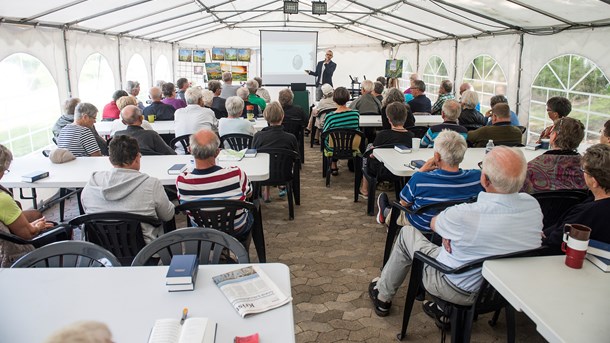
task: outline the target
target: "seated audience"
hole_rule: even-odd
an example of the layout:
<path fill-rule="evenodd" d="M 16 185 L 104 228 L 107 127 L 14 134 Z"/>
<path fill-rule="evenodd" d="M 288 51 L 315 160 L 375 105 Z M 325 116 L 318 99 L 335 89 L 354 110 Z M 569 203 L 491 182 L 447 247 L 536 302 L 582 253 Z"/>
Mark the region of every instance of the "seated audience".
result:
<path fill-rule="evenodd" d="M 357 111 L 361 114 L 381 114 L 381 103 L 372 93 L 374 89 L 374 85 L 373 81 L 369 80 L 363 80 L 361 86 L 361 95 L 355 100 L 351 102 L 349 108 Z"/>
<path fill-rule="evenodd" d="M 208 88 L 214 95 L 211 107 L 214 112 L 217 119 L 226 118 L 228 114 L 227 115 L 226 104 L 225 106 L 226 99 L 221 97 L 220 96 L 222 88 L 220 81 L 216 80 L 210 80 L 208 83 Z"/>
<path fill-rule="evenodd" d="M 403 93 L 399 89 L 395 88 L 390 88 L 387 92 L 383 100 L 382 105 L 381 111 L 382 127 L 385 131 L 391 128 L 391 125 L 388 119 L 387 115 L 386 110 L 389 105 L 393 103 L 400 103 L 404 104 L 407 109 L 407 116 L 403 126 L 407 128 L 415 125 L 415 119 L 413 114 L 411 111 L 409 106 L 405 104 L 404 99 Z"/>
<path fill-rule="evenodd" d="M 185 102 L 187 102 L 186 97 L 186 90 L 191 87 L 191 83 L 185 78 L 181 78 L 176 81 L 176 85 L 178 89 L 176 93 L 176 98 L 181 100 Z"/>
<path fill-rule="evenodd" d="M 466 91 L 474 91 L 474 87 L 469 83 L 465 82 L 460 85 L 459 94 L 460 92 L 460 102 L 462 97 Z M 480 101 L 479 103 L 478 98 L 477 96 L 477 101 L 475 106 L 474 109 L 478 112 L 480 112 Z"/>
<path fill-rule="evenodd" d="M 285 88 L 280 91 L 278 96 L 278 100 L 283 109 L 284 115 L 284 121 L 299 122 L 304 128 L 308 122 L 308 117 L 304 110 L 299 106 L 294 106 L 293 104 L 294 96 L 293 92 L 289 88 Z"/>
<path fill-rule="evenodd" d="M 467 138 L 468 130 L 464 127 L 458 124 L 458 118 L 461 112 L 461 104 L 455 100 L 451 99 L 444 102 L 441 113 L 444 123 L 430 127 L 427 131 L 420 144 L 420 147 L 425 148 L 434 146 L 434 141 L 439 134 L 444 130 L 449 130 L 457 132 L 465 139 Z"/>
<path fill-rule="evenodd" d="M 122 111 L 126 106 L 133 105 L 137 106 L 137 99 L 132 96 L 125 96 L 120 98 L 116 101 L 117 107 Z M 121 118 L 114 120 L 112 124 L 111 129 L 110 136 L 114 136 L 118 131 L 127 130 L 127 124 L 125 124 Z M 153 130 L 151 125 L 145 118 L 141 125 L 142 128 L 146 130 Z"/>
<path fill-rule="evenodd" d="M 470 144 L 474 147 L 485 147 L 489 140 L 493 140 L 495 145 L 505 145 L 516 146 L 522 144 L 522 134 L 519 128 L 511 125 L 510 118 L 510 112 L 509 105 L 505 103 L 497 103 L 492 109 L 493 112 L 492 117 L 493 126 L 483 126 L 475 130 L 469 131 L 467 139 Z"/>
<path fill-rule="evenodd" d="M 556 224 L 544 229 L 543 244 L 552 248 L 555 252 L 560 253 L 560 247 L 563 240 L 563 235 L 565 224 L 581 224 L 589 227 L 593 230 L 589 238 L 610 244 L 610 230 L 608 230 L 608 223 L 610 223 L 610 172 L 610 146 L 606 144 L 596 144 L 587 149 L 582 159 L 582 167 L 586 184 L 594 197 L 590 198 L 566 211 L 561 218 Z"/>
<path fill-rule="evenodd" d="M 246 87 L 249 92 L 248 101 L 252 104 L 257 105 L 260 107 L 261 111 L 264 111 L 266 104 L 265 100 L 257 95 L 256 93 L 258 89 L 258 83 L 256 80 L 252 79 L 246 82 Z"/>
<path fill-rule="evenodd" d="M 436 101 L 432 107 L 431 112 L 432 115 L 441 115 L 442 107 L 445 101 L 455 99 L 455 97 L 452 93 L 453 83 L 449 80 L 443 80 L 439 88 L 438 97 Z"/>
<path fill-rule="evenodd" d="M 170 82 L 163 84 L 162 88 L 163 98 L 162 103 L 173 106 L 176 110 L 187 106 L 186 101 L 177 97 L 176 89 L 174 84 Z"/>
<path fill-rule="evenodd" d="M 222 89 L 220 96 L 221 97 L 226 99 L 231 96 L 236 96 L 237 94 L 237 89 L 241 88 L 241 86 L 239 85 L 233 85 L 232 82 L 232 73 L 229 71 L 225 72 L 223 72 L 222 77 L 223 84 Z"/>
<path fill-rule="evenodd" d="M 508 104 L 508 99 L 503 95 L 496 95 L 490 98 L 490 107 L 493 108 L 496 104 L 500 103 L 504 103 Z M 511 125 L 515 126 L 519 126 L 519 122 L 518 117 L 511 109 L 510 114 L 510 121 Z M 484 115 L 487 119 L 487 126 L 493 125 L 492 115 L 493 113 L 492 109 L 489 109 Z"/>
<path fill-rule="evenodd" d="M 332 86 L 328 84 L 324 84 L 320 87 L 322 94 L 322 96 L 316 107 L 313 108 L 309 123 L 307 128 L 310 132 L 314 124 L 318 129 L 316 132 L 316 136 L 315 138 L 316 144 L 319 144 L 320 133 L 323 127 L 326 113 L 319 114 L 321 112 L 332 109 L 335 109 L 339 106 L 334 102 L 333 97 L 334 90 Z"/>
<path fill-rule="evenodd" d="M 571 102 L 567 98 L 556 96 L 548 99 L 546 105 L 546 110 L 549 117 L 553 123 L 558 119 L 568 116 L 571 111 L 572 107 Z M 537 143 L 541 143 L 542 139 L 549 139 L 554 125 L 545 128 L 540 135 Z"/>
<path fill-rule="evenodd" d="M 298 154 L 299 150 L 298 143 L 296 138 L 292 133 L 286 132 L 282 126 L 282 123 L 285 119 L 285 114 L 279 102 L 273 102 L 268 105 L 263 114 L 269 125 L 255 134 L 252 144 L 252 148 L 256 149 L 271 148 L 285 149 L 297 152 Z M 270 202 L 269 186 L 264 186 L 262 190 L 262 194 L 264 202 Z M 280 199 L 286 195 L 286 190 L 282 187 L 280 187 L 279 193 Z M 281 92 L 279 98 L 282 98 Z M 287 90 L 291 92 L 288 88 Z"/>
<path fill-rule="evenodd" d="M 52 132 L 55 138 L 57 138 L 62 128 L 69 124 L 74 123 L 74 114 L 76 106 L 80 103 L 80 98 L 70 98 L 65 101 L 63 107 L 63 114 L 58 119 L 52 128 Z"/>
<path fill-rule="evenodd" d="M 334 90 L 333 99 L 338 106 L 336 110 L 327 114 L 324 122 L 323 133 L 333 129 L 341 128 L 359 130 L 359 113 L 357 110 L 353 110 L 346 106 L 346 104 L 350 98 L 350 92 L 344 87 L 339 87 Z M 334 176 L 338 175 L 337 161 L 333 159 L 331 166 L 331 172 Z M 327 145 L 325 154 L 332 153 L 332 148 Z M 361 142 L 354 142 L 354 147 Z"/>
<path fill-rule="evenodd" d="M 69 150 L 75 157 L 94 156 L 101 156 L 102 154 L 97 141 L 91 129 L 95 123 L 98 111 L 96 107 L 89 103 L 80 103 L 75 107 L 74 123 L 66 125 L 61 131 L 57 139 L 57 147 Z"/>
<path fill-rule="evenodd" d="M 385 84 L 379 81 L 375 81 L 374 83 L 373 90 L 371 93 L 380 103 L 382 102 L 384 97 L 383 95 L 385 92 L 384 85 Z M 384 81 L 385 83 L 385 78 Z"/>
<path fill-rule="evenodd" d="M 53 333 L 44 343 L 113 343 L 112 334 L 107 325 L 101 322 L 91 321 L 83 321 L 79 322 L 73 323 Z"/>
<path fill-rule="evenodd" d="M 171 105 L 166 104 L 162 102 L 162 92 L 160 88 L 156 87 L 152 87 L 149 92 L 152 103 L 143 110 L 143 114 L 147 119 L 149 115 L 155 115 L 155 121 L 174 121 L 174 113 L 176 109 Z"/>
<path fill-rule="evenodd" d="M 458 200 L 465 200 L 475 197 L 482 189 L 480 181 L 481 172 L 477 169 L 464 170 L 458 165 L 463 161 L 467 148 L 466 142 L 460 134 L 454 131 L 444 130 L 436 138 L 434 148 L 434 155 L 413 175 L 400 193 L 400 203 L 404 206 L 416 210 L 425 205 L 434 203 Z M 401 225 L 410 225 L 421 231 L 430 231 L 430 221 L 433 217 L 429 213 L 413 214 L 402 212 L 398 222 Z M 386 193 L 381 193 L 378 198 L 379 211 L 377 217 L 378 223 L 383 224 L 390 215 L 392 210 Z"/>
<path fill-rule="evenodd" d="M 390 256 L 379 278 L 375 278 L 369 285 L 369 293 L 375 312 L 379 316 L 388 316 L 391 306 L 391 300 L 409 272 L 415 251 L 419 251 L 452 268 L 458 267 L 481 258 L 537 248 L 540 244 L 540 235 L 542 227 L 542 214 L 537 201 L 530 195 L 518 192 L 524 180 L 526 169 L 525 157 L 520 150 L 500 146 L 485 155 L 480 180 L 486 192 L 479 193 L 477 202 L 453 206 L 433 218 L 430 223 L 430 228 L 443 238 L 443 246 L 437 246 L 429 241 L 419 230 L 409 226 L 403 227 L 399 234 Z M 483 279 L 480 268 L 456 275 L 443 274 L 432 268 L 425 268 L 422 278 L 422 284 L 429 293 L 444 300 L 461 305 L 470 305 L 474 302 Z M 456 139 L 460 137 L 457 133 L 451 132 Z M 435 149 L 442 143 L 438 140 Z M 461 146 L 465 150 L 465 144 Z"/>
<path fill-rule="evenodd" d="M 600 130 L 600 143 L 605 144 L 610 144 L 610 120 L 609 120 L 605 122 L 604 126 L 605 127 Z"/>
<path fill-rule="evenodd" d="M 262 115 L 262 111 L 258 105 L 252 104 L 249 100 L 248 102 L 249 97 L 249 93 L 248 89 L 244 87 L 239 87 L 236 92 L 236 96 L 240 97 L 244 102 L 244 108 L 242 114 L 243 118 L 247 118 L 247 115 L 248 107 L 250 107 L 255 117 L 258 117 Z"/>
<path fill-rule="evenodd" d="M 567 117 L 557 119 L 550 136 L 550 150 L 528 162 L 528 166 L 525 183 L 520 191 L 530 193 L 542 191 L 569 189 L 586 189 L 585 177 L 581 168 L 581 156 L 577 150 L 584 137 L 584 126 L 579 120 Z"/>
<path fill-rule="evenodd" d="M 32 239 L 46 229 L 51 228 L 52 224 L 46 222 L 45 218 L 37 211 L 22 211 L 19 203 L 15 201 L 11 192 L 2 186 L 0 186 L 0 231 L 13 234 L 23 239 L 28 240 Z M 1 239 L 0 242 L 0 268 L 10 267 L 20 257 L 33 250 L 33 247 L 29 245 L 20 245 Z M 0 180 L 8 171 L 13 158 L 11 151 L 3 145 L 0 144 Z"/>
<path fill-rule="evenodd" d="M 462 95 L 460 102 L 462 106 L 462 110 L 458 121 L 460 125 L 464 126 L 469 130 L 473 130 L 486 125 L 486 121 L 484 117 L 476 108 L 476 107 L 479 102 L 477 93 L 473 91 L 467 90 Z"/>
<path fill-rule="evenodd" d="M 168 221 L 174 218 L 174 205 L 170 202 L 160 181 L 155 178 L 140 172 L 140 166 L 141 156 L 137 140 L 124 134 L 113 138 L 109 145 L 109 160 L 113 167 L 111 170 L 94 172 L 82 192 L 81 197 L 82 203 L 86 213 L 95 213 L 113 211 L 127 212 L 159 219 L 163 221 Z M 146 245 L 163 233 L 163 225 L 156 227 L 142 222 L 142 231 Z M 136 106 L 132 106 L 137 110 L 140 110 Z"/>
<path fill-rule="evenodd" d="M 127 81 L 126 88 L 126 92 L 131 96 L 132 96 L 137 99 L 138 94 L 139 96 L 140 90 L 140 83 L 137 81 Z M 144 106 L 142 102 L 139 100 L 137 100 L 137 106 L 141 109 L 139 110 L 144 110 Z"/>
<path fill-rule="evenodd" d="M 414 84 L 415 81 L 420 79 L 416 73 L 412 73 L 409 77 L 409 82 L 410 86 L 404 91 L 405 98 L 405 102 L 409 103 L 408 102 L 414 99 L 411 88 Z"/>
<path fill-rule="evenodd" d="M 266 103 L 270 103 L 271 101 L 270 95 L 268 91 L 264 88 L 262 87 L 263 85 L 262 78 L 260 77 L 254 77 L 253 79 L 257 81 L 258 85 L 258 89 L 257 89 L 256 93 L 259 97 L 264 99 Z"/>
<path fill-rule="evenodd" d="M 413 96 L 412 100 L 408 101 L 408 105 L 410 106 L 412 113 L 416 113 L 420 112 L 425 113 L 431 113 L 431 109 L 432 107 L 430 99 L 425 95 L 426 87 L 425 82 L 420 80 L 416 80 L 411 83 L 411 93 Z"/>
<path fill-rule="evenodd" d="M 185 94 L 187 103 L 187 107 L 176 110 L 174 115 L 175 119 L 175 137 L 194 133 L 203 128 L 204 128 L 217 132 L 218 120 L 211 109 L 203 107 L 206 102 L 211 104 L 213 97 L 212 93 L 210 91 L 206 90 L 207 99 L 204 100 L 204 93 L 200 88 L 192 87 L 187 90 Z"/>
<path fill-rule="evenodd" d="M 175 155 L 176 153 L 173 149 L 168 146 L 157 132 L 153 130 L 146 130 L 141 126 L 143 118 L 142 113 L 138 107 L 133 105 L 128 105 L 121 111 L 121 116 L 123 123 L 127 125 L 127 129 L 115 132 L 115 138 L 122 135 L 126 135 L 136 139 L 138 143 L 139 149 L 142 155 Z"/>
<path fill-rule="evenodd" d="M 410 148 L 412 144 L 413 133 L 408 131 L 404 127 L 404 123 L 407 117 L 408 111 L 408 106 L 401 101 L 394 102 L 387 106 L 385 111 L 392 129 L 384 130 L 377 132 L 374 142 L 367 149 L 372 149 L 379 146 L 390 144 L 401 144 Z M 369 174 L 381 180 L 393 180 L 394 178 L 392 174 L 384 168 L 381 171 L 381 175 L 377 175 L 377 171 L 381 165 L 375 158 L 372 153 L 367 160 L 363 160 L 363 163 L 366 163 L 366 167 Z M 368 196 L 368 180 L 363 176 L 359 193 L 366 197 Z M 398 89 L 392 89 L 397 92 L 399 97 L 402 99 L 403 95 Z"/>
<path fill-rule="evenodd" d="M 112 97 L 112 101 L 104 106 L 102 116 L 102 121 L 111 121 L 117 119 L 119 119 L 120 115 L 120 111 L 116 105 L 116 101 L 121 97 L 130 95 L 126 91 L 122 90 L 118 90 L 113 93 Z"/>
<path fill-rule="evenodd" d="M 201 129 L 190 137 L 190 149 L 195 161 L 195 167 L 192 171 L 180 174 L 176 181 L 179 202 L 183 203 L 201 200 L 237 200 L 244 201 L 252 195 L 252 186 L 246 174 L 237 166 L 222 168 L 216 164 L 216 158 L 220 151 L 219 147 L 220 141 L 216 133 L 207 129 Z M 233 236 L 242 242 L 246 239 L 254 221 L 253 214 L 241 211 L 236 215 Z"/>
<path fill-rule="evenodd" d="M 219 121 L 218 128 L 219 136 L 221 137 L 228 134 L 246 134 L 252 136 L 256 133 L 256 130 L 251 122 L 242 117 L 244 103 L 242 99 L 236 96 L 227 98 L 225 103 L 228 116 L 227 118 L 221 118 Z"/>

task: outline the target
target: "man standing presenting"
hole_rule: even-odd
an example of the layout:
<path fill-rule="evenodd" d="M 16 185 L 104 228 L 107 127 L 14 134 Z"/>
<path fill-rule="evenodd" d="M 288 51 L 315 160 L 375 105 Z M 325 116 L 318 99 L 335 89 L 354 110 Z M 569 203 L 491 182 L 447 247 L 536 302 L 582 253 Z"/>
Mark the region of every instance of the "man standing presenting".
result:
<path fill-rule="evenodd" d="M 333 52 L 331 50 L 327 50 L 323 61 L 318 61 L 315 71 L 305 70 L 306 73 L 316 77 L 315 85 L 316 87 L 316 101 L 319 101 L 322 97 L 321 85 L 326 84 L 333 85 L 332 81 L 332 77 L 334 72 L 336 68 L 336 63 L 331 60 L 333 56 Z"/>

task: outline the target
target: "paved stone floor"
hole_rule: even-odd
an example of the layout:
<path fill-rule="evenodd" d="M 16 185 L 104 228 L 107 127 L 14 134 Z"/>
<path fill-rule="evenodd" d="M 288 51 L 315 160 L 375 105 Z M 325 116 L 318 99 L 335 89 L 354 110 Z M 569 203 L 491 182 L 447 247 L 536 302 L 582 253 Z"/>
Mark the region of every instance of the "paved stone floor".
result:
<path fill-rule="evenodd" d="M 390 315 L 384 319 L 375 315 L 368 297 L 367 288 L 371 279 L 379 275 L 386 232 L 385 227 L 376 223 L 374 218 L 365 215 L 366 203 L 364 199 L 353 203 L 353 184 L 354 174 L 349 172 L 345 162 L 340 168 L 340 175 L 332 178 L 330 188 L 326 188 L 321 173 L 321 159 L 319 149 L 306 147 L 306 157 L 301 176 L 301 206 L 296 206 L 294 222 L 288 220 L 287 201 L 278 199 L 276 190 L 272 194 L 272 203 L 264 204 L 263 213 L 268 262 L 279 262 L 290 266 L 296 338 L 297 343 L 312 342 L 396 342 L 396 334 L 400 331 L 406 286 L 406 281 L 394 299 Z M 435 342 L 440 340 L 440 331 L 431 319 L 422 312 L 420 303 L 416 301 L 406 341 L 413 342 Z M 492 315 L 484 315 L 474 324 L 472 342 L 501 342 L 506 340 L 505 318 L 502 314 L 496 327 L 492 328 L 486 323 Z M 545 342 L 536 331 L 535 326 L 523 313 L 517 313 L 517 342 Z M 75 202 L 71 200 L 67 219 L 78 214 Z M 50 218 L 55 218 L 58 208 L 51 208 L 46 215 Z M 249 251 L 253 262 L 257 261 L 253 245 Z M 185 221 L 178 219 L 178 227 Z"/>

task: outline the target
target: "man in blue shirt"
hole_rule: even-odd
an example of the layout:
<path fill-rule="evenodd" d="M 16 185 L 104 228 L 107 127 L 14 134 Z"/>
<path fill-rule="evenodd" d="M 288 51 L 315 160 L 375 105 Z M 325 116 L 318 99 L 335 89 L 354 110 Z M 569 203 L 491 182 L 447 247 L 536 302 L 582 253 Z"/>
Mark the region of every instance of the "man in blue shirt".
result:
<path fill-rule="evenodd" d="M 449 130 L 443 130 L 436 138 L 434 148 L 434 156 L 427 161 L 411 178 L 400 194 L 400 201 L 402 205 L 416 210 L 422 206 L 434 203 L 472 198 L 483 190 L 480 182 L 481 170 L 463 170 L 458 166 L 462 161 L 467 148 L 466 140 L 457 132 Z M 430 222 L 435 213 L 408 214 L 402 213 L 398 221 L 398 225 L 410 225 L 422 231 L 430 231 Z M 379 211 L 377 217 L 378 223 L 383 224 L 390 215 L 391 211 L 386 193 L 381 193 L 378 198 Z"/>
<path fill-rule="evenodd" d="M 488 121 L 487 122 L 487 126 L 491 126 L 493 124 L 492 121 L 492 117 L 493 113 L 492 110 L 495 105 L 499 103 L 504 103 L 508 104 L 508 102 L 507 98 L 503 95 L 496 95 L 490 98 L 490 107 L 493 108 L 489 110 L 484 114 Z M 510 125 L 515 126 L 519 126 L 519 120 L 517 115 L 511 110 L 510 111 Z"/>

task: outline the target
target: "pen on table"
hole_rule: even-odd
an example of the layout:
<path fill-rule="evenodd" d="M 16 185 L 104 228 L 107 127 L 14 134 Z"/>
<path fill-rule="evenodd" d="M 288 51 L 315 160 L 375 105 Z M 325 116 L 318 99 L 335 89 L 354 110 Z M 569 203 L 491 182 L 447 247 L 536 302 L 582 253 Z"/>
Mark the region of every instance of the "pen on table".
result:
<path fill-rule="evenodd" d="M 410 164 L 406 164 L 405 162 L 404 166 L 409 168 L 413 170 L 417 169 L 416 168 Z"/>
<path fill-rule="evenodd" d="M 184 308 L 182 314 L 181 320 L 180 321 L 180 325 L 183 325 L 185 320 L 186 320 L 188 313 L 188 308 Z"/>

